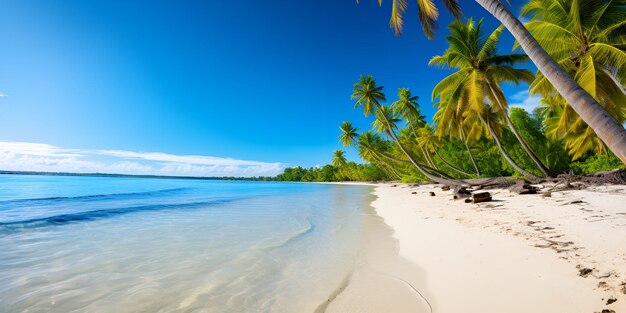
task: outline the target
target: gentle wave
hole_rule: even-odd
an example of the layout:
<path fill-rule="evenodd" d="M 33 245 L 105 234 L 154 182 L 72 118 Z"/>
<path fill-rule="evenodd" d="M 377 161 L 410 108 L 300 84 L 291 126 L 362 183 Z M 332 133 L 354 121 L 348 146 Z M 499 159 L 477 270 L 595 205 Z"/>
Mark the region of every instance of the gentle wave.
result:
<path fill-rule="evenodd" d="M 0 176 L 0 205 L 0 278 L 0 312 L 29 312 L 186 312 L 197 311 L 221 313 L 258 312 L 313 312 L 330 297 L 353 267 L 360 247 L 365 215 L 361 214 L 369 199 L 366 187 L 303 184 L 145 179 L 46 177 Z"/>
<path fill-rule="evenodd" d="M 173 204 L 148 205 L 106 209 L 87 211 L 76 213 L 63 214 L 39 218 L 0 223 L 0 234 L 2 230 L 19 230 L 27 228 L 33 228 L 49 226 L 56 226 L 73 223 L 89 221 L 113 217 L 126 214 L 140 212 L 164 210 L 171 209 L 190 209 L 218 205 L 242 199 L 244 198 L 234 198 L 230 199 L 222 199 L 210 201 L 193 202 Z"/>
<path fill-rule="evenodd" d="M 47 204 L 51 202 L 58 203 L 56 202 L 75 201 L 99 201 L 110 198 L 129 197 L 135 196 L 146 197 L 174 193 L 189 189 L 190 188 L 174 188 L 170 189 L 165 189 L 153 191 L 122 193 L 101 194 L 76 196 L 59 197 L 34 198 L 6 200 L 0 201 L 0 205 L 23 204 L 29 205 L 43 203 Z"/>
<path fill-rule="evenodd" d="M 312 233 L 315 229 L 315 225 L 311 221 L 310 217 L 306 217 L 306 226 L 297 230 L 291 234 L 287 235 L 282 241 L 277 242 L 264 246 L 260 246 L 261 249 L 274 249 L 281 248 L 306 236 Z"/>

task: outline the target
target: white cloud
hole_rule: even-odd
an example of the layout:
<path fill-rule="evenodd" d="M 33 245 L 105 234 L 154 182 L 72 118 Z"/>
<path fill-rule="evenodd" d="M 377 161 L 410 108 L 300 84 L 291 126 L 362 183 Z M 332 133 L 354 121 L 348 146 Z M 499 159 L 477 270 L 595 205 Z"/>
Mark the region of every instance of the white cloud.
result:
<path fill-rule="evenodd" d="M 0 91 L 0 97 L 6 97 L 8 96 L 4 93 Z"/>
<path fill-rule="evenodd" d="M 164 153 L 147 153 L 117 150 L 100 150 L 96 152 L 105 155 L 130 159 L 140 159 L 154 161 L 199 164 L 208 165 L 254 165 L 265 164 L 262 162 L 238 160 L 234 159 L 205 156 L 197 156 L 193 155 L 183 156 L 175 155 Z"/>
<path fill-rule="evenodd" d="M 47 144 L 5 141 L 0 141 L 0 170 L 59 172 L 130 174 L 141 175 L 188 176 L 271 176 L 281 173 L 285 166 L 283 163 L 274 163 L 195 155 L 176 155 L 158 152 L 149 153 L 117 150 L 92 150 L 66 149 Z"/>
<path fill-rule="evenodd" d="M 62 149 L 52 145 L 36 143 L 18 142 L 4 141 L 0 141 L 0 152 L 5 151 L 12 152 L 17 154 L 50 157 L 78 157 L 83 155 L 78 153 L 77 154 L 78 150 L 66 149 Z"/>
<path fill-rule="evenodd" d="M 538 95 L 534 95 L 530 96 L 527 90 L 518 92 L 509 98 L 509 107 L 516 107 L 524 109 L 530 113 L 537 107 L 541 106 L 540 99 L 542 98 Z"/>

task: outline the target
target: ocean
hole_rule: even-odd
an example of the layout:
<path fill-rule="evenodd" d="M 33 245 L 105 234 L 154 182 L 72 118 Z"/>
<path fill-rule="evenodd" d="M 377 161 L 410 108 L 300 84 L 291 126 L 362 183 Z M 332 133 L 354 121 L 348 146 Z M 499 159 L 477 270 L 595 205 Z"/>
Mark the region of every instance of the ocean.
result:
<path fill-rule="evenodd" d="M 322 184 L 266 182 L 223 181 L 153 178 L 16 175 L 0 175 L 0 312 L 238 312 L 316 312 L 346 283 L 364 244 L 365 221 L 372 213 L 370 187 Z"/>

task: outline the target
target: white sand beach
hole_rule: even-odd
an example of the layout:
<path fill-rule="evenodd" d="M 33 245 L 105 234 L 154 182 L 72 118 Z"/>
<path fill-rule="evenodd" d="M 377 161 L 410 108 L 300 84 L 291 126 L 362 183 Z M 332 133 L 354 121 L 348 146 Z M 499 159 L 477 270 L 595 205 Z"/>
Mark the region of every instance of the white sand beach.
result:
<path fill-rule="evenodd" d="M 388 240 L 382 227 L 376 238 L 370 238 L 371 246 L 346 287 L 329 305 L 327 312 L 414 312 L 469 313 L 507 312 L 511 313 L 544 312 L 592 313 L 597 312 L 626 312 L 626 186 L 602 186 L 552 193 L 551 197 L 514 194 L 505 189 L 490 190 L 495 201 L 469 205 L 461 200 L 452 200 L 452 191 L 442 191 L 439 185 L 418 186 L 383 184 L 375 188 L 376 199 L 373 203 L 377 213 L 391 229 L 387 229 L 397 241 Z M 432 190 L 436 196 L 428 195 Z"/>

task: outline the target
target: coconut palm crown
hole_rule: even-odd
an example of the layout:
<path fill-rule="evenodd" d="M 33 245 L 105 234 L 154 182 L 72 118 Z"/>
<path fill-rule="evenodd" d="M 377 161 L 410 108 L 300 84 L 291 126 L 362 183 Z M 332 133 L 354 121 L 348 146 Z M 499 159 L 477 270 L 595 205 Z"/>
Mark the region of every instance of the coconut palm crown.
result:
<path fill-rule="evenodd" d="M 457 20 L 449 25 L 450 33 L 447 37 L 449 47 L 443 55 L 433 57 L 429 64 L 458 70 L 441 81 L 433 89 L 433 99 L 439 97 L 441 101 L 447 101 L 464 105 L 475 112 L 483 112 L 489 102 L 495 112 L 500 114 L 524 149 L 544 175 L 549 176 L 549 171 L 518 132 L 508 115 L 508 104 L 500 83 L 506 82 L 517 84 L 524 82 L 530 83 L 534 79 L 534 75 L 528 70 L 513 67 L 516 65 L 528 61 L 528 56 L 521 54 L 497 54 L 496 49 L 503 27 L 499 27 L 489 35 L 486 39 L 482 37 L 482 19 L 476 23 L 470 18 L 466 24 Z"/>
<path fill-rule="evenodd" d="M 623 87 L 626 83 L 626 1 L 594 0 L 531 0 L 522 9 L 522 16 L 531 19 L 525 25 L 541 45 L 577 83 L 592 96 L 620 123 L 626 122 L 626 91 Z M 606 147 L 591 128 L 575 113 L 573 109 L 558 93 L 542 73 L 538 72 L 536 78 L 530 86 L 530 94 L 540 94 L 547 98 L 545 107 L 550 112 L 545 112 L 550 118 L 546 119 L 547 135 L 553 138 L 563 139 L 566 146 L 575 159 L 590 150 L 600 153 L 606 152 Z"/>
<path fill-rule="evenodd" d="M 417 4 L 418 14 L 424 34 L 430 39 L 434 38 L 437 18 L 438 20 L 439 11 L 434 1 L 432 0 L 417 0 Z M 400 35 L 402 33 L 404 24 L 404 16 L 408 7 L 408 0 L 392 0 L 391 15 L 389 23 L 390 26 L 394 31 L 396 35 Z M 458 0 L 441 0 L 448 11 L 456 17 L 461 16 L 461 11 Z M 382 0 L 378 0 L 378 4 L 382 6 Z M 359 0 L 355 1 L 359 4 Z"/>
<path fill-rule="evenodd" d="M 347 163 L 347 161 L 345 157 L 345 152 L 342 150 L 335 150 L 333 153 L 333 157 L 331 163 L 334 166 L 338 168 L 339 168 L 343 166 Z"/>
<path fill-rule="evenodd" d="M 354 84 L 353 93 L 351 99 L 356 100 L 355 105 L 355 109 L 362 105 L 365 116 L 369 116 L 370 114 L 374 114 L 377 108 L 381 106 L 381 103 L 386 101 L 386 98 L 383 92 L 383 86 L 377 86 L 374 78 L 370 75 L 361 75 L 359 80 Z"/>

